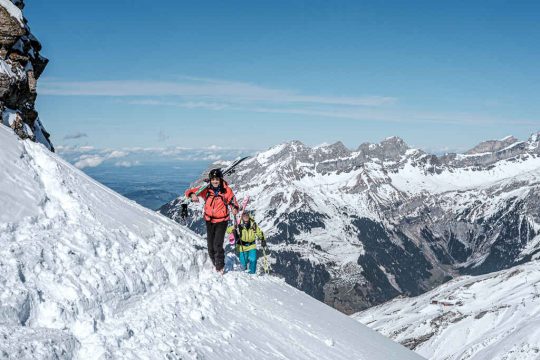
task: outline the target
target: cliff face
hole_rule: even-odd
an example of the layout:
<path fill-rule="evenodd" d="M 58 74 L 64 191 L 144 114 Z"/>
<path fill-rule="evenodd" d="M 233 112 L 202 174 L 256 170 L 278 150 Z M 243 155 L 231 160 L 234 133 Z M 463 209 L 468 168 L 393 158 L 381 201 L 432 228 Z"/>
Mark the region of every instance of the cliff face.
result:
<path fill-rule="evenodd" d="M 37 81 L 47 65 L 48 60 L 39 54 L 41 50 L 41 44 L 31 32 L 26 20 L 21 12 L 24 6 L 24 0 L 0 0 L 0 106 L 1 122 L 5 125 L 11 127 L 19 137 L 41 143 L 54 152 L 53 146 L 49 139 L 50 135 L 44 128 L 35 109 Z"/>

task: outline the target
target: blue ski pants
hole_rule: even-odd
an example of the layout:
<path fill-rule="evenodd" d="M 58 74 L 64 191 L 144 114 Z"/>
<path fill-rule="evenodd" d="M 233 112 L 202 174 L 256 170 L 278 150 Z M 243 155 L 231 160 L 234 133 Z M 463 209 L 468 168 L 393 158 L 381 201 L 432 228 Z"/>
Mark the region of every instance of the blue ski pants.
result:
<path fill-rule="evenodd" d="M 239 253 L 239 258 L 241 265 L 244 270 L 247 268 L 247 263 L 249 260 L 249 272 L 252 274 L 256 274 L 257 262 L 257 250 L 253 249 L 248 251 Z"/>

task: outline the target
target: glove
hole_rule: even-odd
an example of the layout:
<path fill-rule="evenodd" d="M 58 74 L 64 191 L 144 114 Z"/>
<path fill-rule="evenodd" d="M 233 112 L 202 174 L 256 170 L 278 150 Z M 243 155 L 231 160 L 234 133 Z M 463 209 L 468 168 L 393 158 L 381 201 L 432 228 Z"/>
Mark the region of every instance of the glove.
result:
<path fill-rule="evenodd" d="M 267 247 L 267 244 L 265 239 L 262 239 L 261 242 L 262 247 Z"/>
<path fill-rule="evenodd" d="M 181 207 L 181 218 L 184 219 L 188 216 L 188 208 L 187 204 L 182 204 Z"/>

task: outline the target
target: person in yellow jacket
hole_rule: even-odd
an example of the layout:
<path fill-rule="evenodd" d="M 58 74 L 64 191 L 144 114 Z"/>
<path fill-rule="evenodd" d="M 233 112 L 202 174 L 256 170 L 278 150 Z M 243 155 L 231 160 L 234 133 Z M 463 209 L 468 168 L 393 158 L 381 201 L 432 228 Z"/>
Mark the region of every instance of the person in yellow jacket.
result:
<path fill-rule="evenodd" d="M 256 273 L 257 263 L 257 254 L 256 239 L 260 239 L 262 247 L 266 247 L 266 241 L 263 232 L 250 215 L 249 212 L 245 211 L 240 222 L 236 228 L 234 225 L 227 228 L 227 233 L 231 234 L 237 231 L 238 237 L 236 243 L 236 249 L 239 254 L 239 258 L 241 265 L 244 270 L 248 268 L 248 262 L 249 264 L 249 271 L 252 275 Z"/>

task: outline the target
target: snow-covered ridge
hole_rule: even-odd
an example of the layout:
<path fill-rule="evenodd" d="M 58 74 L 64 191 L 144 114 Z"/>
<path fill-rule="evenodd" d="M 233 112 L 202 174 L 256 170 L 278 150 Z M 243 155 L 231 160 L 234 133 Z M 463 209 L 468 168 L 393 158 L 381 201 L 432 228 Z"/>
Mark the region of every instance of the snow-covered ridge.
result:
<path fill-rule="evenodd" d="M 490 186 L 501 181 L 514 178 L 540 169 L 540 155 L 537 137 L 533 134 L 527 142 L 521 142 L 512 137 L 482 143 L 474 149 L 494 143 L 505 142 L 511 144 L 505 147 L 490 145 L 493 151 L 482 153 L 476 153 L 472 150 L 464 154 L 455 154 L 439 158 L 434 155 L 427 154 L 419 149 L 411 149 L 398 137 L 389 137 L 379 144 L 362 144 L 357 152 L 351 152 L 339 142 L 328 146 L 309 148 L 297 141 L 279 145 L 258 154 L 251 162 L 251 166 L 258 164 L 270 168 L 276 168 L 286 160 L 294 158 L 294 166 L 301 175 L 313 176 L 312 183 L 326 183 L 325 178 L 334 175 L 338 175 L 344 172 L 351 173 L 363 166 L 367 171 L 377 169 L 369 178 L 378 183 L 389 183 L 400 191 L 411 195 L 423 192 L 438 193 L 452 191 L 460 191 L 481 186 Z M 348 181 L 341 184 L 341 187 L 351 187 Z"/>
<path fill-rule="evenodd" d="M 382 155 L 388 155 L 387 153 L 393 151 L 398 155 L 411 155 L 411 153 L 415 153 L 419 155 L 427 155 L 437 158 L 435 155 L 431 155 L 418 148 L 412 148 L 407 145 L 404 140 L 397 136 L 391 136 L 384 139 L 379 143 L 362 143 L 356 150 L 352 150 L 346 147 L 343 143 L 339 141 L 335 143 L 323 143 L 312 147 L 308 146 L 297 140 L 292 141 L 274 146 L 267 150 L 259 153 L 258 159 L 263 161 L 276 155 L 285 150 L 290 151 L 303 152 L 307 153 L 311 156 L 316 156 L 322 154 L 326 154 L 331 157 L 337 149 L 351 158 L 363 157 L 367 155 L 373 158 L 383 159 Z M 447 159 L 452 159 L 461 160 L 490 155 L 497 153 L 503 153 L 515 147 L 537 145 L 538 141 L 538 134 L 531 135 L 527 141 L 521 141 L 512 136 L 507 136 L 499 140 L 492 140 L 484 141 L 463 153 L 451 153 L 439 157 L 443 162 Z"/>
<path fill-rule="evenodd" d="M 501 160 L 491 167 L 484 169 L 479 169 L 476 167 L 464 167 L 448 168 L 440 172 L 426 173 L 425 168 L 417 166 L 410 161 L 406 162 L 400 170 L 389 175 L 393 185 L 402 191 L 412 194 L 417 194 L 423 191 L 427 191 L 431 193 L 439 193 L 451 191 L 464 190 L 481 187 L 489 187 L 504 180 L 512 179 L 532 173 L 540 179 L 540 156 L 528 156 L 521 161 L 505 160 Z"/>
<path fill-rule="evenodd" d="M 205 241 L 181 226 L 124 198 L 94 181 L 38 144 L 20 140 L 7 128 L 0 126 L 0 242 L 0 353 L 9 358 L 40 359 L 134 359 L 222 359 L 240 355 L 246 359 L 359 359 L 363 360 L 420 359 L 417 355 L 275 278 L 268 277 L 254 278 L 242 273 L 214 274 L 206 260 Z"/>
<path fill-rule="evenodd" d="M 503 271 L 482 276 L 457 278 L 423 295 L 413 298 L 395 300 L 354 315 L 355 319 L 402 343 L 428 359 L 463 360 L 469 359 L 480 360 L 534 360 L 540 358 L 540 261 L 533 262 Z"/>
<path fill-rule="evenodd" d="M 399 138 L 391 137 L 378 144 L 362 145 L 358 152 L 351 152 L 340 143 L 322 147 L 309 148 L 297 141 L 279 145 L 260 153 L 242 166 L 238 174 L 254 183 L 258 184 L 257 189 L 266 184 L 286 182 L 303 191 L 311 189 L 322 188 L 326 191 L 353 193 L 361 193 L 367 190 L 377 192 L 379 200 L 389 203 L 403 196 L 416 196 L 423 193 L 436 194 L 492 187 L 510 180 L 518 182 L 521 177 L 530 182 L 540 178 L 540 155 L 535 134 L 526 142 L 513 141 L 513 145 L 485 154 L 447 156 L 440 158 L 417 149 L 411 149 Z M 366 213 L 358 215 L 373 217 Z"/>

